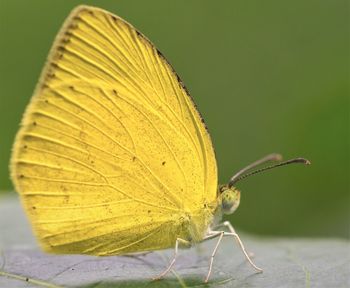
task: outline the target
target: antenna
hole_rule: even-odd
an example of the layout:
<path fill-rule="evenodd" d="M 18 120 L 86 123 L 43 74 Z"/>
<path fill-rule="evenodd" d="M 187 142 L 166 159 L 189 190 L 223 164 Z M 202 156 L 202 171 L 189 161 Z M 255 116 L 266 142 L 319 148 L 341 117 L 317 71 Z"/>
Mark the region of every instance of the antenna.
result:
<path fill-rule="evenodd" d="M 233 176 L 231 178 L 228 184 L 229 187 L 231 187 L 236 183 L 241 180 L 252 175 L 268 170 L 278 167 L 287 165 L 295 163 L 299 163 L 307 165 L 310 165 L 311 163 L 310 161 L 304 158 L 295 158 L 269 166 L 244 174 L 253 168 L 254 168 L 264 163 L 271 161 L 281 161 L 282 157 L 280 154 L 278 154 L 274 153 L 266 156 L 261 159 L 256 161 L 244 168 L 238 172 Z"/>

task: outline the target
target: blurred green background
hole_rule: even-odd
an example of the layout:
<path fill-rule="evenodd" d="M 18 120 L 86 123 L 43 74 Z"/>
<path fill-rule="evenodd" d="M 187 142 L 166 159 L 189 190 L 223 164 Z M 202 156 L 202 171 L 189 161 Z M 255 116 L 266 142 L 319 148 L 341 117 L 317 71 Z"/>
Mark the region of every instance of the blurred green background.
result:
<path fill-rule="evenodd" d="M 259 234 L 299 236 L 332 236 L 349 237 L 350 218 L 349 171 L 349 2 L 345 0 L 296 0 L 292 1 L 230 0 L 223 1 L 186 0 L 166 1 L 162 0 L 66 1 L 59 0 L 41 1 L 0 0 L 0 132 L 0 190 L 15 195 L 9 178 L 8 163 L 12 142 L 25 107 L 29 100 L 52 42 L 63 21 L 73 7 L 79 4 L 87 4 L 99 6 L 125 18 L 152 40 L 173 65 L 191 93 L 210 130 L 216 151 L 220 180 L 223 184 L 239 169 L 267 153 L 280 152 L 287 158 L 303 156 L 313 161 L 311 166 L 289 166 L 249 178 L 237 185 L 242 191 L 241 207 L 229 218 L 237 229 Z"/>

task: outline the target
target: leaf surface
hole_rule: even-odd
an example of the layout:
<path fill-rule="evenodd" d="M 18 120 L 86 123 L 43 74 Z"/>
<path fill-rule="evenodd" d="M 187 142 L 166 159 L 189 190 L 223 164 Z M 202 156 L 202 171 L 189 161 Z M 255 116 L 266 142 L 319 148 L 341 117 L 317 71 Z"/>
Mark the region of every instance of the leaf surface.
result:
<path fill-rule="evenodd" d="M 174 270 L 163 280 L 154 282 L 150 280 L 165 268 L 173 254 L 173 250 L 158 251 L 141 255 L 132 256 L 95 257 L 80 255 L 50 255 L 40 251 L 32 234 L 28 223 L 17 198 L 13 197 L 0 198 L 0 287 L 92 287 L 96 288 L 109 287 L 294 287 L 350 287 L 350 246 L 349 241 L 340 239 L 312 239 L 270 238 L 254 236 L 240 233 L 241 238 L 247 249 L 255 254 L 254 260 L 256 264 L 264 269 L 264 273 L 257 273 L 248 265 L 236 243 L 230 238 L 224 239 L 215 259 L 212 277 L 208 285 L 203 284 L 203 280 L 207 272 L 209 258 L 215 244 L 215 240 L 210 241 L 193 248 L 181 250 Z"/>

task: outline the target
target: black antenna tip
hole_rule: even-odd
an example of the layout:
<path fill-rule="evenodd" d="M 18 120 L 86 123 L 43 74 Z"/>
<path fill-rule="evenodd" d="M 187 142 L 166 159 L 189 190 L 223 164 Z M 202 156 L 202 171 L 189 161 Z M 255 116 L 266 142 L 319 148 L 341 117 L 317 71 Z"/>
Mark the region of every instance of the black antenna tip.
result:
<path fill-rule="evenodd" d="M 301 163 L 306 165 L 310 165 L 311 163 L 308 159 L 302 158 L 294 158 L 296 159 L 292 159 L 291 162 L 296 163 Z"/>
<path fill-rule="evenodd" d="M 264 171 L 283 166 L 296 163 L 300 163 L 306 165 L 310 165 L 311 163 L 308 159 L 302 158 L 296 158 L 290 159 L 286 161 L 280 162 L 276 164 L 269 166 L 250 172 L 246 173 L 248 174 L 242 174 L 253 167 L 265 162 L 270 161 L 278 161 L 278 160 L 281 156 L 278 154 L 271 154 L 259 160 L 248 166 L 247 165 L 248 168 L 243 169 L 238 173 L 233 176 L 230 180 L 228 186 L 231 187 L 237 182 L 247 177 Z"/>

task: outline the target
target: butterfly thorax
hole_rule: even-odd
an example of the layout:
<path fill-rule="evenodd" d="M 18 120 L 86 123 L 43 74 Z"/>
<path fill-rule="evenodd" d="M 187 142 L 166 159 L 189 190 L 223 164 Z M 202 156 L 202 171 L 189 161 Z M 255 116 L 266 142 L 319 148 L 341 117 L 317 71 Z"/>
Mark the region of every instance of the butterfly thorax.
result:
<path fill-rule="evenodd" d="M 184 239 L 193 243 L 197 243 L 203 240 L 209 228 L 212 224 L 215 218 L 215 215 L 218 207 L 216 203 L 209 204 L 205 203 L 203 206 L 194 213 L 186 213 L 182 225 L 184 228 L 183 230 L 185 235 L 182 235 L 183 239 Z"/>

